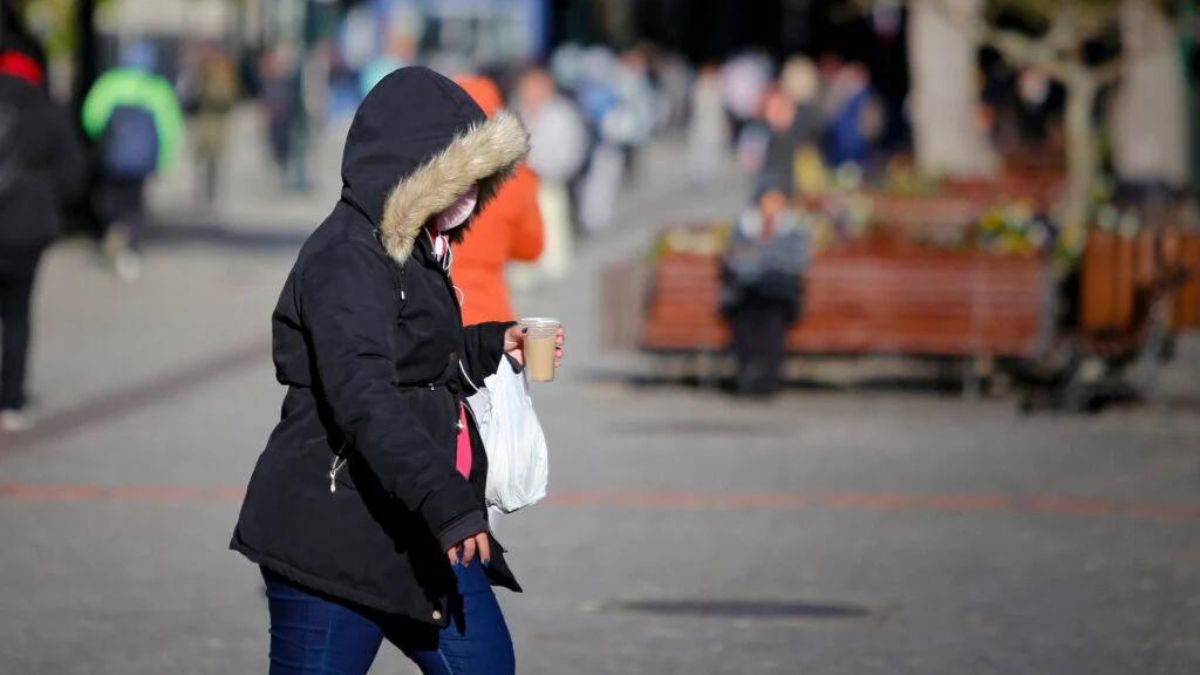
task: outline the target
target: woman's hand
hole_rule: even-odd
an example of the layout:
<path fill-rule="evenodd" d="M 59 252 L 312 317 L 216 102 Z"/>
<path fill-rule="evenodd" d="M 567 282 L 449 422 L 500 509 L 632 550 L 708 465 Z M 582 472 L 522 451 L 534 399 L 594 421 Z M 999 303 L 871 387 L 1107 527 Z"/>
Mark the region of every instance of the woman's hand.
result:
<path fill-rule="evenodd" d="M 491 554 L 488 532 L 480 532 L 451 547 L 447 552 L 449 560 L 452 565 L 459 564 L 460 560 L 463 567 L 468 567 L 477 554 L 482 563 L 486 565 L 490 563 Z"/>
<path fill-rule="evenodd" d="M 510 327 L 505 334 L 504 352 L 523 366 L 525 362 L 523 350 L 525 337 L 527 329 L 518 325 Z M 564 355 L 565 332 L 561 325 L 556 332 L 556 348 L 554 368 L 560 368 Z"/>
<path fill-rule="evenodd" d="M 524 364 L 523 346 L 525 334 L 528 330 L 518 325 L 514 325 L 507 330 L 504 337 L 504 352 L 523 366 Z"/>

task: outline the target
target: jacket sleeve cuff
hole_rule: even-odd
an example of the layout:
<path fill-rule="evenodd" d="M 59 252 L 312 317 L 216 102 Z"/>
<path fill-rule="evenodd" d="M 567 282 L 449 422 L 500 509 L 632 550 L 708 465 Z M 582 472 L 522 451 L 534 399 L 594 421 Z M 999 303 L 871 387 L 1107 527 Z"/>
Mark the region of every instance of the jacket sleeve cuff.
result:
<path fill-rule="evenodd" d="M 481 384 L 486 377 L 496 372 L 504 355 L 504 333 L 517 322 L 489 322 L 470 326 L 465 329 L 466 364 L 472 380 Z"/>
<path fill-rule="evenodd" d="M 453 546 L 474 535 L 488 530 L 487 522 L 482 512 L 478 511 L 472 511 L 450 522 L 437 534 L 437 538 L 443 551 L 447 551 Z"/>

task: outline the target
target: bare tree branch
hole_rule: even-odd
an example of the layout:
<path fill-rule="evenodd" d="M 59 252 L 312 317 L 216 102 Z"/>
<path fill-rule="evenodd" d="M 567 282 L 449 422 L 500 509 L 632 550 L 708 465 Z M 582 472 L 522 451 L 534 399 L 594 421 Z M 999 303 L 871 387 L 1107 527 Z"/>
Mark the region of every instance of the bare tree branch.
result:
<path fill-rule="evenodd" d="M 1038 70 L 1059 81 L 1068 81 L 1076 74 L 1071 60 L 1058 56 L 1053 48 L 1040 39 L 1033 39 L 1016 31 L 985 26 L 977 35 L 980 42 L 995 49 L 1010 63 L 1017 66 L 1031 68 Z"/>
<path fill-rule="evenodd" d="M 1067 2 L 1051 2 L 1036 0 L 1021 7 L 1037 8 L 1037 15 L 1050 24 L 1042 36 L 1034 37 L 1016 30 L 998 28 L 985 19 L 973 19 L 960 11 L 953 0 L 906 0 L 908 4 L 925 1 L 936 7 L 941 15 L 961 30 L 977 44 L 995 49 L 1006 61 L 1017 67 L 1035 69 L 1060 82 L 1067 83 L 1078 77 L 1094 77 L 1103 85 L 1115 84 L 1130 65 L 1145 54 L 1125 54 L 1096 66 L 1090 66 L 1083 60 L 1082 45 L 1106 35 L 1115 20 L 1120 1 L 1101 2 L 1084 6 Z M 850 5 L 863 14 L 869 13 L 873 0 L 850 0 Z M 1143 0 L 1161 11 L 1165 11 L 1161 0 Z M 1200 31 L 1200 27 L 1181 24 L 1176 28 L 1181 32 L 1191 29 Z"/>
<path fill-rule="evenodd" d="M 933 4 L 946 19 L 957 26 L 976 43 L 991 47 L 997 51 L 1010 63 L 1019 67 L 1027 67 L 1040 70 L 1056 80 L 1065 81 L 1074 75 L 1069 61 L 1060 57 L 1060 44 L 1073 44 L 1068 34 L 1069 29 L 1057 24 L 1044 37 L 1034 38 L 1014 30 L 996 28 L 984 20 L 973 20 L 957 10 L 949 0 L 921 0 Z"/>
<path fill-rule="evenodd" d="M 947 20 L 951 21 L 979 44 L 993 48 L 1009 63 L 1019 68 L 1034 68 L 1062 83 L 1069 83 L 1076 78 L 1093 77 L 1102 85 L 1110 85 L 1118 82 L 1131 64 L 1148 55 L 1140 51 L 1134 55 L 1126 46 L 1125 54 L 1096 66 L 1087 64 L 1082 53 L 1082 45 L 1106 33 L 1115 20 L 1119 3 L 1114 2 L 1083 10 L 1061 7 L 1045 33 L 1037 38 L 1015 30 L 997 28 L 986 20 L 971 20 L 953 7 L 953 0 L 908 0 L 932 2 Z M 1155 0 L 1144 0 L 1160 10 L 1162 6 Z"/>
<path fill-rule="evenodd" d="M 1057 54 L 1068 53 L 1078 50 L 1080 42 L 1078 23 L 1073 16 L 1074 12 L 1063 10 L 1055 18 L 1047 32 L 1040 38 L 1046 45 L 1048 49 L 1052 50 Z"/>

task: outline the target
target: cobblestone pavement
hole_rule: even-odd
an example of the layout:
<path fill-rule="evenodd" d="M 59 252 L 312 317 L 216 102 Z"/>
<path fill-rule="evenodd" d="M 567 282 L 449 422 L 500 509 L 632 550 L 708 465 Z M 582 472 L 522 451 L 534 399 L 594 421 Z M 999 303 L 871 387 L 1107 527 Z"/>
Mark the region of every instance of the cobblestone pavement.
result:
<path fill-rule="evenodd" d="M 654 673 L 1189 674 L 1200 671 L 1200 414 L 1190 405 L 1118 410 L 1098 417 L 1018 416 L 1012 399 L 971 401 L 925 392 L 841 390 L 797 391 L 766 404 L 743 404 L 705 390 L 633 387 L 610 375 L 641 367 L 639 360 L 604 354 L 597 345 L 596 271 L 603 262 L 638 252 L 660 220 L 727 213 L 742 196 L 733 178 L 720 190 L 690 188 L 679 177 L 678 151 L 668 144 L 646 160 L 644 181 L 624 199 L 620 227 L 590 242 L 567 283 L 526 293 L 517 300 L 526 311 L 560 314 L 572 329 L 568 367 L 560 380 L 535 392 L 552 446 L 552 495 L 546 504 L 502 520 L 497 529 L 528 592 L 502 595 L 517 645 L 520 672 L 545 675 Z M 156 202 L 172 228 L 150 249 L 143 281 L 125 286 L 96 265 L 89 247 L 72 241 L 55 249 L 42 276 L 34 377 L 43 423 L 31 435 L 0 437 L 0 673 L 219 674 L 265 672 L 265 609 L 255 568 L 225 549 L 242 488 L 282 399 L 267 360 L 269 312 L 300 238 L 329 205 L 331 158 L 317 169 L 325 179 L 317 196 L 288 201 L 264 185 L 252 161 L 237 161 L 230 202 L 207 220 L 187 207 L 187 184 L 180 175 L 158 187 Z M 1200 350 L 1189 342 L 1169 379 L 1193 388 Z M 386 648 L 373 673 L 411 673 L 403 659 Z"/>

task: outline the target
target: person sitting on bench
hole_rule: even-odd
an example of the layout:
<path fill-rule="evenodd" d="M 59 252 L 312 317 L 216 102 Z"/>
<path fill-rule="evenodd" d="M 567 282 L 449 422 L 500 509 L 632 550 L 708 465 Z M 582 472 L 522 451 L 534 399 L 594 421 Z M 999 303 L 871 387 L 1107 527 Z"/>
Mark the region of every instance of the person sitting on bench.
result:
<path fill-rule="evenodd" d="M 740 394 L 766 396 L 776 393 L 780 386 L 788 331 L 801 317 L 803 274 L 808 262 L 809 236 L 803 220 L 791 207 L 791 182 L 765 177 L 760 180 L 757 203 L 739 218 L 732 233 L 729 248 L 722 260 L 722 276 L 721 313 L 731 326 L 733 337 L 733 348 L 737 364 L 735 391 Z"/>

